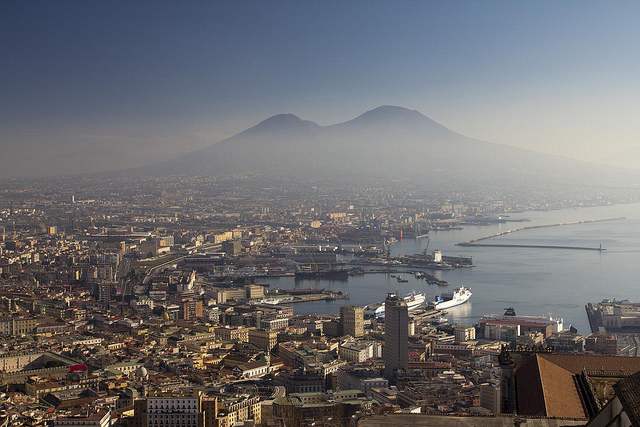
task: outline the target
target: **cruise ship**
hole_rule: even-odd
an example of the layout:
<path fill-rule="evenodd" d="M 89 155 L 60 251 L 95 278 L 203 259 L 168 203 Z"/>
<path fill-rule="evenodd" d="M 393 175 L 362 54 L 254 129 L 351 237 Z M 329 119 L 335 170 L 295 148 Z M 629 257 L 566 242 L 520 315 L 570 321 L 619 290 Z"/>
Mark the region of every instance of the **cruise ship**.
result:
<path fill-rule="evenodd" d="M 472 294 L 469 288 L 463 286 L 453 291 L 446 292 L 436 297 L 434 304 L 434 309 L 442 310 L 453 307 L 463 304 L 469 300 Z"/>
<path fill-rule="evenodd" d="M 426 298 L 425 293 L 416 293 L 415 291 L 408 294 L 403 297 L 408 307 L 408 310 L 411 311 L 424 305 Z M 373 317 L 377 318 L 385 316 L 385 302 L 380 302 L 372 304 L 366 305 L 364 308 L 364 315 L 367 317 Z"/>

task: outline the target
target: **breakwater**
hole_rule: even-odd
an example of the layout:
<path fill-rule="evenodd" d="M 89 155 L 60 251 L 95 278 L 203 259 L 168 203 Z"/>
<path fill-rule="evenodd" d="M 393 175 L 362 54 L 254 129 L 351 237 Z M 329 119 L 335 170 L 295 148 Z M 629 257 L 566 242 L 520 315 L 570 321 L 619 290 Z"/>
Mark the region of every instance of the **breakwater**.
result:
<path fill-rule="evenodd" d="M 493 244 L 477 243 L 482 241 L 526 230 L 542 228 L 556 227 L 601 222 L 627 219 L 624 216 L 615 218 L 588 220 L 539 225 L 522 227 L 485 236 L 463 242 L 457 243 L 456 246 L 473 247 L 503 247 L 526 248 L 562 249 L 583 250 L 603 251 L 605 249 L 600 246 L 595 248 L 591 247 L 562 246 L 550 245 L 509 244 Z"/>
<path fill-rule="evenodd" d="M 597 248 L 589 247 L 563 246 L 559 245 L 542 245 L 520 244 L 489 244 L 469 243 L 464 242 L 456 245 L 470 247 L 494 247 L 517 248 L 531 248 L 554 249 L 583 250 L 600 251 L 607 250 L 601 247 L 595 247 Z"/>

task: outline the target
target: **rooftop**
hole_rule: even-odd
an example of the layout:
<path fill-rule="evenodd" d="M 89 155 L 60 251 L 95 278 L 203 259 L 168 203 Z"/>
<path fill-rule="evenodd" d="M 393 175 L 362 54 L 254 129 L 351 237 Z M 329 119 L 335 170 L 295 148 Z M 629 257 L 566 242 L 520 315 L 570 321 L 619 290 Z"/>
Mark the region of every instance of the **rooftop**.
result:
<path fill-rule="evenodd" d="M 527 427 L 550 427 L 573 426 L 584 426 L 584 420 L 559 419 L 545 418 L 530 418 L 518 416 L 459 416 L 437 415 L 413 414 L 388 414 L 384 415 L 376 415 L 363 417 L 357 421 L 356 427 L 393 427 L 397 426 L 410 427 L 463 427 L 467 426 L 472 427 L 478 426 L 489 427 L 510 427 L 517 425 L 515 420 L 521 420 L 520 426 Z"/>

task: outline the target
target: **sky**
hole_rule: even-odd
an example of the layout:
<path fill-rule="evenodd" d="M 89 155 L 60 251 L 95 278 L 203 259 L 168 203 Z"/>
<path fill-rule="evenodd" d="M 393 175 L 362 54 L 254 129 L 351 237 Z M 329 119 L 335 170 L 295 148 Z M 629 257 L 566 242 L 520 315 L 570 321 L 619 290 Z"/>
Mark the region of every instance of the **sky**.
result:
<path fill-rule="evenodd" d="M 119 169 L 158 162 L 220 141 L 278 113 L 291 113 L 324 126 L 346 121 L 381 105 L 396 105 L 414 109 L 457 132 L 470 137 L 595 162 L 640 144 L 640 24 L 640 1 L 373 1 L 163 1 L 58 1 L 1 0 L 0 13 L 0 178 L 49 175 Z"/>

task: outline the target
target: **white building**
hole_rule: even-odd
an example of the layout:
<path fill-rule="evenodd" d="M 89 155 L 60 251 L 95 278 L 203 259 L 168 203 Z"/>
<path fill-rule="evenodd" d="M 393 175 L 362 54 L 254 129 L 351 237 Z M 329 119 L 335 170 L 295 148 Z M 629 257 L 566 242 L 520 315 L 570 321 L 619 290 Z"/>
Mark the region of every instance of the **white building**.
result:
<path fill-rule="evenodd" d="M 349 361 L 356 363 L 361 363 L 369 359 L 376 357 L 381 357 L 381 353 L 382 351 L 380 343 L 371 341 L 363 342 L 350 341 L 339 346 L 339 351 L 338 351 L 340 358 Z"/>
<path fill-rule="evenodd" d="M 120 372 L 124 375 L 128 376 L 135 372 L 139 367 L 143 367 L 144 365 L 143 363 L 135 362 L 120 362 L 122 363 L 117 363 L 109 366 L 109 368 L 113 369 Z"/>
<path fill-rule="evenodd" d="M 378 388 L 388 388 L 389 384 L 388 380 L 380 376 L 374 371 L 363 369 L 348 370 L 344 369 L 340 369 L 337 373 L 337 385 L 339 390 L 360 390 L 366 393 L 369 398 L 371 394 L 371 389 Z"/>
<path fill-rule="evenodd" d="M 270 369 L 268 362 L 264 361 L 255 361 L 239 365 L 233 369 L 240 373 L 243 378 L 248 378 L 259 377 L 268 373 Z"/>
<path fill-rule="evenodd" d="M 174 397 L 161 397 L 147 397 L 147 408 L 148 426 L 166 426 L 199 427 L 200 402 L 200 398 L 196 396 Z"/>

